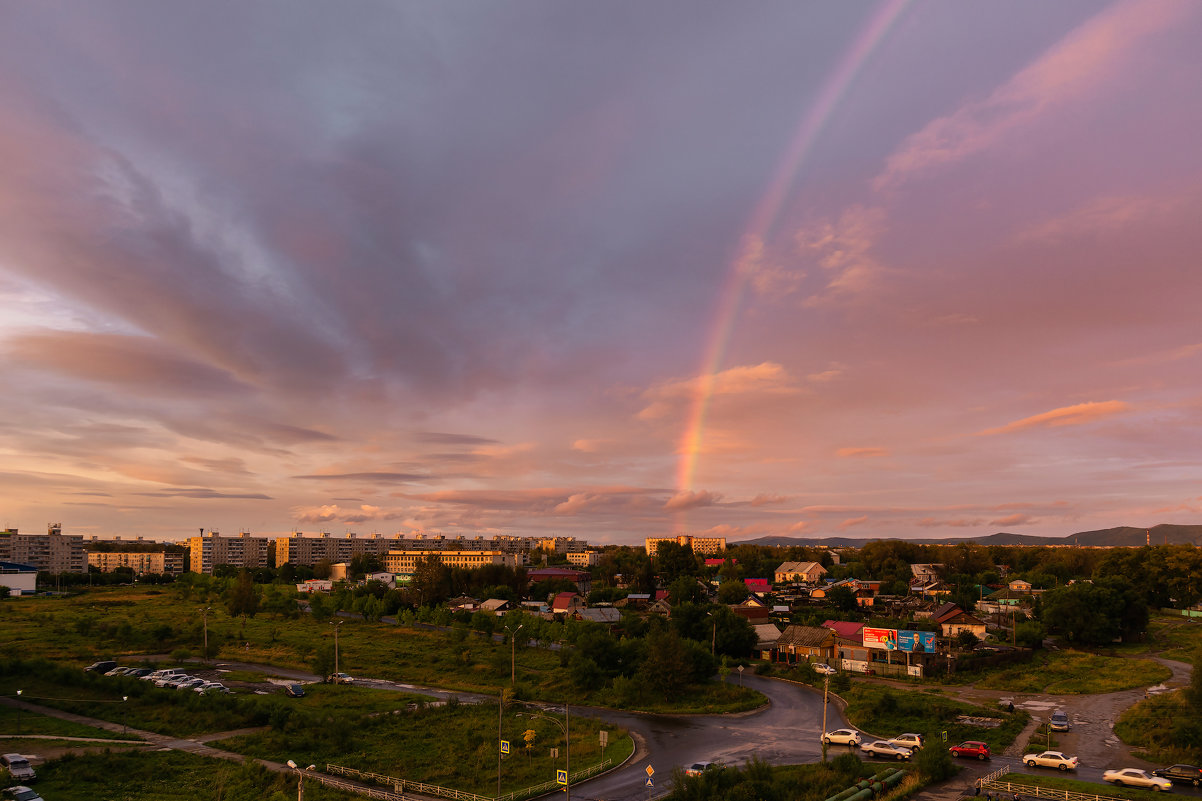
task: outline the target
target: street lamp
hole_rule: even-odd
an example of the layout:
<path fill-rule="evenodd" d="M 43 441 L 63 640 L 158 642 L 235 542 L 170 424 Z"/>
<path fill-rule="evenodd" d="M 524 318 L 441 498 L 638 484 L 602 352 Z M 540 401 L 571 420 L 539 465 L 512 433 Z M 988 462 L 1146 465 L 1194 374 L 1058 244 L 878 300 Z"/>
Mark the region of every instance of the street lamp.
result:
<path fill-rule="evenodd" d="M 554 723 L 565 736 L 565 771 L 567 779 L 565 786 L 565 801 L 570 801 L 570 716 L 569 707 L 565 703 L 565 721 L 561 722 L 558 718 L 540 713 L 518 713 L 516 717 L 528 717 L 534 719 L 543 719 Z"/>
<path fill-rule="evenodd" d="M 510 633 L 511 645 L 511 688 L 515 687 L 515 658 L 516 638 L 517 632 L 523 628 L 525 624 L 519 624 L 516 629 L 511 630 L 509 626 L 504 627 L 506 631 Z"/>
<path fill-rule="evenodd" d="M 827 752 L 827 744 L 825 736 L 827 729 L 827 712 L 829 685 L 829 673 L 825 673 L 824 678 L 823 709 L 822 732 L 823 732 L 822 743 L 823 760 L 825 763 Z"/>
<path fill-rule="evenodd" d="M 330 624 L 334 626 L 335 644 L 335 676 L 340 672 L 339 661 L 339 640 L 338 642 L 339 629 L 344 621 L 339 620 Z"/>
<path fill-rule="evenodd" d="M 286 764 L 290 768 L 296 771 L 298 775 L 298 801 L 303 801 L 304 797 L 303 781 L 304 779 L 304 771 L 314 771 L 316 766 L 311 764 L 303 770 L 296 764 L 293 760 L 289 759 Z"/>
<path fill-rule="evenodd" d="M 207 634 L 207 618 L 208 614 L 211 610 L 211 607 L 207 607 L 198 610 L 202 614 L 204 626 L 204 640 L 202 657 L 202 661 L 207 661 L 208 657 Z"/>
<path fill-rule="evenodd" d="M 23 693 L 23 690 L 19 689 L 17 691 L 18 703 L 17 708 L 16 729 L 16 733 L 18 737 L 20 734 L 20 713 L 21 709 L 20 702 L 20 698 Z"/>
<path fill-rule="evenodd" d="M 126 722 L 127 720 L 127 714 L 126 707 L 124 702 L 128 702 L 128 696 L 123 696 L 122 698 L 123 704 L 122 708 L 123 714 L 123 736 L 125 736 L 127 732 Z"/>

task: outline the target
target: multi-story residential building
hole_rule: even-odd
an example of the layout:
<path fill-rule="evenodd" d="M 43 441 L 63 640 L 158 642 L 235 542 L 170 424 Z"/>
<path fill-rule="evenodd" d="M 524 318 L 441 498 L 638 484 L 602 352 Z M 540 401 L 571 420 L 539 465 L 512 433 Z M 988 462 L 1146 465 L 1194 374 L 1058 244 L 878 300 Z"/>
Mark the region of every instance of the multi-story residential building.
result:
<path fill-rule="evenodd" d="M 125 552 L 89 552 L 87 556 L 89 567 L 94 567 L 103 572 L 113 572 L 120 568 L 130 568 L 135 575 L 150 574 L 165 574 L 178 575 L 183 572 L 184 555 L 179 553 L 153 552 Z"/>
<path fill-rule="evenodd" d="M 685 546 L 691 546 L 694 553 L 710 554 L 723 553 L 726 548 L 726 541 L 724 537 L 695 537 L 691 535 L 679 535 L 674 537 L 658 538 L 645 538 L 646 553 L 654 559 L 660 542 L 670 542 Z"/>
<path fill-rule="evenodd" d="M 589 543 L 579 540 L 574 537 L 556 536 L 557 537 L 545 538 L 538 540 L 538 547 L 548 553 L 568 554 L 585 552 Z"/>
<path fill-rule="evenodd" d="M 0 531 L 0 561 L 31 565 L 42 571 L 53 573 L 86 573 L 87 562 L 82 535 L 62 535 L 60 524 L 50 524 L 46 535 L 22 535 L 14 527 Z"/>
<path fill-rule="evenodd" d="M 568 563 L 576 566 L 587 567 L 598 564 L 600 554 L 596 551 L 582 551 L 578 552 L 570 551 L 566 553 Z"/>
<path fill-rule="evenodd" d="M 311 566 L 323 561 L 334 563 L 348 562 L 355 557 L 364 554 L 371 554 L 381 557 L 389 550 L 398 547 L 399 536 L 386 537 L 374 533 L 364 538 L 352 533 L 344 537 L 333 537 L 327 532 L 315 537 L 307 537 L 299 532 L 293 532 L 290 536 L 277 538 L 274 543 L 275 561 L 276 566 L 287 564 Z"/>
<path fill-rule="evenodd" d="M 384 566 L 386 571 L 396 574 L 412 574 L 418 562 L 423 559 L 436 558 L 448 567 L 475 568 L 490 564 L 517 567 L 520 563 L 517 556 L 497 550 L 489 551 L 474 550 L 454 551 L 433 551 L 426 549 L 389 550 L 384 557 Z"/>
<path fill-rule="evenodd" d="M 210 574 L 217 565 L 228 565 L 241 568 L 271 567 L 272 539 L 264 537 L 253 537 L 247 532 L 242 532 L 236 537 L 223 537 L 216 531 L 205 532 L 202 528 L 199 536 L 188 538 L 187 543 L 189 551 L 189 571 Z"/>

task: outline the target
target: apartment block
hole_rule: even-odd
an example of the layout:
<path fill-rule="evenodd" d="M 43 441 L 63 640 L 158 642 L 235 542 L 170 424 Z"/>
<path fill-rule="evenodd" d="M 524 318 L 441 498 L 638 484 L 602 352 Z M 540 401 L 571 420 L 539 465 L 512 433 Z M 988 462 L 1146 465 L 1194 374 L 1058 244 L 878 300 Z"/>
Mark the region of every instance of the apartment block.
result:
<path fill-rule="evenodd" d="M 384 567 L 386 571 L 396 574 L 412 574 L 418 562 L 423 559 L 436 558 L 448 567 L 475 568 L 490 564 L 517 567 L 520 563 L 517 555 L 496 551 L 467 550 L 463 551 L 433 551 L 425 549 L 408 549 L 406 550 L 389 550 L 384 557 Z"/>
<path fill-rule="evenodd" d="M 183 572 L 184 555 L 177 553 L 153 552 L 88 552 L 87 557 L 89 567 L 94 567 L 103 572 L 113 572 L 120 568 L 130 568 L 135 575 L 149 574 L 165 574 L 178 575 Z"/>
<path fill-rule="evenodd" d="M 720 554 L 726 550 L 726 541 L 724 537 L 696 537 L 689 535 L 679 535 L 674 537 L 660 538 L 645 538 L 645 547 L 648 555 L 654 558 L 660 542 L 670 542 L 685 546 L 691 546 L 694 553 L 709 554 Z"/>
<path fill-rule="evenodd" d="M 273 540 L 265 537 L 253 537 L 246 531 L 235 537 L 223 537 L 216 531 L 206 532 L 201 528 L 199 536 L 188 538 L 187 543 L 189 551 L 189 571 L 211 575 L 215 566 L 222 564 L 253 569 L 271 566 L 271 558 L 273 551 Z"/>
<path fill-rule="evenodd" d="M 22 535 L 14 527 L 0 531 L 0 561 L 31 565 L 42 571 L 54 573 L 86 573 L 87 560 L 82 535 L 62 535 L 60 524 L 50 524 L 46 535 Z"/>

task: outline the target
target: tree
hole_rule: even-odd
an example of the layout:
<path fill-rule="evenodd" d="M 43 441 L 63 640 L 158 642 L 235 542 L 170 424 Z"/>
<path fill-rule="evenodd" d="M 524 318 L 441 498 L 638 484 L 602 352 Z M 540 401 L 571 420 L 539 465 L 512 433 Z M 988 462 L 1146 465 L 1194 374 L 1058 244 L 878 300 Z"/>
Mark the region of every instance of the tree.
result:
<path fill-rule="evenodd" d="M 683 641 L 676 632 L 666 627 L 662 627 L 650 632 L 646 640 L 647 654 L 637 674 L 646 688 L 657 695 L 670 699 L 678 697 L 688 685 L 692 667 L 688 652 Z"/>
<path fill-rule="evenodd" d="M 848 612 L 856 610 L 858 606 L 855 594 L 851 589 L 845 586 L 838 586 L 831 589 L 826 596 L 827 601 L 835 608 L 841 611 Z"/>
<path fill-rule="evenodd" d="M 662 579 L 669 584 L 681 576 L 696 576 L 699 572 L 698 561 L 691 545 L 682 545 L 678 543 L 669 541 L 660 541 L 657 546 L 655 565 L 656 570 Z"/>
<path fill-rule="evenodd" d="M 717 597 L 719 602 L 726 605 L 732 605 L 740 603 L 746 599 L 749 594 L 749 590 L 746 584 L 740 581 L 725 581 L 719 585 Z"/>
<path fill-rule="evenodd" d="M 231 617 L 240 616 L 253 617 L 259 609 L 259 596 L 250 571 L 244 570 L 239 573 L 227 602 L 227 609 Z"/>
<path fill-rule="evenodd" d="M 684 603 L 703 603 L 708 600 L 706 591 L 695 578 L 683 575 L 672 582 L 669 588 L 669 602 L 674 606 Z"/>

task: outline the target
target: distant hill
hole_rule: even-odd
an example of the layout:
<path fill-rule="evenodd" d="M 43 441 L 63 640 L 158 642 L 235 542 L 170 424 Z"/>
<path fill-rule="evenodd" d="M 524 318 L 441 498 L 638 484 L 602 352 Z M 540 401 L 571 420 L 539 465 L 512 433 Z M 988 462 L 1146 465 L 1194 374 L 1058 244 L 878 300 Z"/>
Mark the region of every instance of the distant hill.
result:
<path fill-rule="evenodd" d="M 1175 544 L 1202 545 L 1202 525 L 1159 524 L 1150 528 L 1123 526 L 1099 530 L 1074 533 L 1063 537 L 1048 537 L 1001 532 L 980 537 L 910 540 L 919 544 L 949 544 L 972 543 L 983 545 L 1025 545 L 1140 546 L 1150 541 L 1152 545 Z M 884 539 L 904 539 L 895 537 L 861 539 L 842 537 L 804 538 L 777 536 L 727 543 L 731 545 L 746 544 L 785 547 L 860 547 L 869 542 Z"/>

